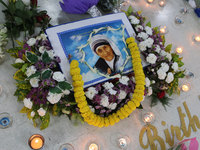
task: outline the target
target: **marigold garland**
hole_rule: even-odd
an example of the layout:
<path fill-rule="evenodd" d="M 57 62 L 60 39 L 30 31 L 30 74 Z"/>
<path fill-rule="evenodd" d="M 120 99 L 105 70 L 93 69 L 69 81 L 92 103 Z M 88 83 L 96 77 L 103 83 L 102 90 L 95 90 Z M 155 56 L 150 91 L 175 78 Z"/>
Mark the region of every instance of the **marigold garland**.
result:
<path fill-rule="evenodd" d="M 129 116 L 132 112 L 134 110 L 140 105 L 140 103 L 143 99 L 144 92 L 145 86 L 144 88 L 145 82 L 145 76 L 143 71 L 143 67 L 142 67 L 139 49 L 135 40 L 132 36 L 125 41 L 130 49 L 130 50 L 132 58 L 133 68 L 135 75 L 136 84 L 133 96 L 133 98 L 119 110 L 115 113 L 112 114 L 107 117 L 101 117 L 93 113 L 90 109 L 86 100 L 86 99 L 83 87 L 84 83 L 80 74 L 80 70 L 78 61 L 77 60 L 73 60 L 70 64 L 70 73 L 72 76 L 73 83 L 74 89 L 74 96 L 80 110 L 81 114 L 81 115 L 88 124 L 100 127 L 100 128 L 105 126 L 106 127 L 110 125 L 114 125 L 115 123 L 119 122 L 120 119 L 123 119 Z"/>

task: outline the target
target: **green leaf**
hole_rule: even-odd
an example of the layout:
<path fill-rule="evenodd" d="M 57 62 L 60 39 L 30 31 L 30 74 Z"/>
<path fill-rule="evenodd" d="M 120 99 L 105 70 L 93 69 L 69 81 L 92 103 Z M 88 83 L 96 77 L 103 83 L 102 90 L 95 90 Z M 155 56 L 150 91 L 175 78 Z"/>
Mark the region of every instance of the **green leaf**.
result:
<path fill-rule="evenodd" d="M 25 11 L 19 10 L 21 9 L 16 9 L 15 13 L 17 17 L 21 18 L 21 19 L 25 17 L 23 16 L 26 16 L 24 12 Z"/>
<path fill-rule="evenodd" d="M 15 17 L 15 20 L 17 25 L 21 25 L 23 22 L 23 20 L 21 18 L 17 17 Z"/>
<path fill-rule="evenodd" d="M 21 1 L 23 0 L 19 0 L 15 2 L 15 6 L 18 10 L 19 9 L 23 11 L 25 7 L 25 4 Z M 26 15 L 25 13 L 24 15 Z"/>
<path fill-rule="evenodd" d="M 75 102 L 69 102 L 70 105 L 77 105 L 77 103 Z"/>
<path fill-rule="evenodd" d="M 56 105 L 58 104 L 54 104 L 53 107 L 52 111 L 53 109 L 53 116 L 56 116 L 60 110 L 60 108 Z"/>
<path fill-rule="evenodd" d="M 61 81 L 63 82 L 59 82 L 58 85 L 62 90 L 70 90 L 72 88 L 71 84 L 70 84 L 65 81 Z"/>
<path fill-rule="evenodd" d="M 21 48 L 22 47 L 14 47 L 16 48 L 11 48 L 6 51 L 9 53 L 18 53 L 19 50 L 20 52 Z"/>
<path fill-rule="evenodd" d="M 26 54 L 27 60 L 32 63 L 37 63 L 38 61 L 38 56 L 32 53 L 27 51 Z"/>
<path fill-rule="evenodd" d="M 50 119 L 50 115 L 48 111 L 47 111 L 45 115 L 46 116 L 40 117 L 42 122 L 41 126 L 40 127 L 41 131 L 42 130 L 48 127 L 49 125 Z"/>
<path fill-rule="evenodd" d="M 25 20 L 26 19 L 30 19 L 33 15 L 33 12 L 29 10 L 25 11 L 26 15 L 24 15 Z"/>
<path fill-rule="evenodd" d="M 35 77 L 39 77 L 40 76 L 40 72 L 37 71 L 35 74 L 33 74 L 27 78 L 25 79 L 28 80 Z"/>
<path fill-rule="evenodd" d="M 60 94 L 58 93 L 62 93 L 61 89 L 57 87 L 53 87 L 55 88 L 50 88 L 49 90 L 50 92 L 56 94 L 54 93 Z"/>
<path fill-rule="evenodd" d="M 45 51 L 42 55 L 42 62 L 46 63 L 50 63 L 51 62 L 51 58 L 50 58 L 48 53 Z"/>
<path fill-rule="evenodd" d="M 177 62 L 179 58 L 179 55 L 175 54 L 177 53 L 172 53 L 172 60 L 175 62 Z"/>
<path fill-rule="evenodd" d="M 177 72 L 174 76 L 174 78 L 182 78 L 186 75 L 181 71 L 179 72 Z"/>
<path fill-rule="evenodd" d="M 31 111 L 32 110 L 24 106 L 20 111 L 19 113 L 27 113 Z"/>
<path fill-rule="evenodd" d="M 12 2 L 10 2 L 8 6 L 8 8 L 9 12 L 13 15 L 14 14 L 16 9 L 14 3 Z"/>
<path fill-rule="evenodd" d="M 26 89 L 30 90 L 31 88 L 31 87 L 30 83 L 26 82 L 28 83 L 19 83 L 15 84 L 18 86 L 18 89 Z"/>
<path fill-rule="evenodd" d="M 21 69 L 24 64 L 25 63 L 16 63 L 11 65 L 14 66 L 12 67 L 19 69 Z"/>
<path fill-rule="evenodd" d="M 130 6 L 132 5 L 130 5 L 127 11 L 128 15 L 128 16 L 133 12 L 133 8 Z"/>
<path fill-rule="evenodd" d="M 162 44 L 165 45 L 165 37 L 166 36 L 162 35 L 161 34 Z"/>
<path fill-rule="evenodd" d="M 159 27 L 155 27 L 152 29 L 154 29 L 156 34 L 158 34 L 159 33 L 158 28 Z"/>
<path fill-rule="evenodd" d="M 43 71 L 41 77 L 42 75 L 42 79 L 46 79 L 50 78 L 50 77 L 52 73 L 53 72 L 49 69 L 47 69 Z"/>
<path fill-rule="evenodd" d="M 26 63 L 22 66 L 22 72 L 25 72 L 26 70 L 26 69 L 29 65 L 30 64 Z"/>
<path fill-rule="evenodd" d="M 172 44 L 170 44 L 166 46 L 165 50 L 166 52 L 170 52 L 172 48 Z"/>
<path fill-rule="evenodd" d="M 21 69 L 19 70 L 14 74 L 13 78 L 16 80 L 22 81 L 25 80 L 26 76 L 24 74 Z"/>
<path fill-rule="evenodd" d="M 151 22 L 149 22 L 145 25 L 151 28 Z"/>

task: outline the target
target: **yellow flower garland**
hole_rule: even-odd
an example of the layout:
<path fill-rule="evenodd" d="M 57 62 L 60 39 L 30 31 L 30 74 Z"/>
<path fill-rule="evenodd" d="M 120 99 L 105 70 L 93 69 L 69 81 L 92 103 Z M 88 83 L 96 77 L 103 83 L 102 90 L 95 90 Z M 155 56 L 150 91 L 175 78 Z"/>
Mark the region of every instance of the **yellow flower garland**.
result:
<path fill-rule="evenodd" d="M 135 40 L 132 36 L 126 40 L 126 44 L 127 43 L 131 53 L 132 59 L 133 68 L 135 75 L 136 84 L 133 96 L 133 98 L 119 110 L 115 113 L 112 114 L 107 117 L 101 117 L 93 113 L 90 109 L 87 102 L 84 91 L 83 87 L 84 83 L 80 74 L 80 68 L 77 66 L 79 65 L 78 61 L 74 60 L 70 63 L 70 73 L 72 76 L 73 83 L 74 89 L 74 96 L 80 110 L 81 114 L 84 119 L 84 121 L 91 125 L 97 126 L 101 128 L 105 126 L 106 127 L 110 125 L 114 125 L 115 123 L 119 122 L 120 119 L 123 119 L 129 116 L 132 112 L 134 110 L 140 105 L 140 103 L 143 99 L 144 92 L 145 86 L 144 88 L 145 82 L 145 76 L 143 70 L 142 63 L 141 65 L 142 59 L 141 61 L 139 49 Z"/>

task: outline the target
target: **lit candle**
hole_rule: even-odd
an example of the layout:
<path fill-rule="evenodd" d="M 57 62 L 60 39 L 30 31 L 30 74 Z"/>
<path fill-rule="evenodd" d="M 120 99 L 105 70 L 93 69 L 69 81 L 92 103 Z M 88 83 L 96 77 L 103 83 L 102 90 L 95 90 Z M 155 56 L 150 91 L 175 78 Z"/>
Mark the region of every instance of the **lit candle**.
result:
<path fill-rule="evenodd" d="M 120 138 L 119 140 L 119 144 L 121 147 L 125 147 L 127 144 L 126 140 L 124 138 Z"/>
<path fill-rule="evenodd" d="M 159 30 L 161 35 L 168 33 L 168 30 L 166 26 L 161 25 L 160 27 L 159 25 Z"/>
<path fill-rule="evenodd" d="M 159 2 L 159 6 L 164 7 L 166 3 L 164 0 L 162 0 Z"/>
<path fill-rule="evenodd" d="M 148 3 L 153 3 L 154 0 L 147 0 Z"/>
<path fill-rule="evenodd" d="M 146 112 L 143 116 L 143 118 L 142 118 L 144 122 L 148 124 L 152 124 L 155 120 L 155 115 L 151 112 Z"/>
<path fill-rule="evenodd" d="M 182 48 L 181 47 L 177 47 L 176 50 L 177 53 L 180 54 L 183 52 Z"/>
<path fill-rule="evenodd" d="M 89 147 L 89 150 L 98 150 L 99 149 L 97 144 L 93 143 L 91 143 Z"/>
<path fill-rule="evenodd" d="M 196 36 L 195 39 L 196 42 L 200 42 L 200 36 Z"/>
<path fill-rule="evenodd" d="M 190 87 L 189 89 L 189 85 L 185 85 L 187 84 L 183 85 L 182 86 L 182 90 L 185 92 L 189 91 Z"/>
<path fill-rule="evenodd" d="M 150 116 L 146 116 L 144 119 L 146 120 L 144 121 L 148 123 L 149 122 L 151 122 L 151 120 L 152 120 Z"/>
<path fill-rule="evenodd" d="M 165 29 L 163 28 L 161 28 L 160 31 L 161 33 L 165 33 Z"/>
<path fill-rule="evenodd" d="M 29 138 L 29 145 L 31 148 L 36 150 L 42 148 L 44 144 L 44 139 L 41 135 L 37 134 L 33 135 Z"/>

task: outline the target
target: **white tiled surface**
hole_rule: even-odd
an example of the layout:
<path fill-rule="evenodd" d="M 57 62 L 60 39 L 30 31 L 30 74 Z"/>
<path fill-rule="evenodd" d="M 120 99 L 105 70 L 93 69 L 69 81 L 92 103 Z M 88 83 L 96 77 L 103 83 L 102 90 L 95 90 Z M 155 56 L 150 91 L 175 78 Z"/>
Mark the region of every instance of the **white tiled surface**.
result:
<path fill-rule="evenodd" d="M 45 139 L 45 144 L 43 150 L 58 150 L 60 145 L 64 143 L 71 143 L 76 150 L 85 150 L 85 147 L 88 141 L 92 139 L 97 139 L 101 146 L 102 150 L 115 150 L 119 149 L 113 141 L 114 137 L 118 134 L 125 134 L 129 136 L 131 140 L 131 146 L 130 150 L 138 150 L 142 149 L 139 143 L 139 135 L 140 131 L 145 124 L 141 120 L 141 115 L 144 110 L 136 110 L 127 118 L 119 122 L 113 126 L 111 126 L 104 128 L 100 128 L 88 125 L 87 123 L 76 126 L 65 116 L 57 117 L 51 116 L 50 124 L 48 128 L 42 131 L 38 128 L 34 128 L 32 122 L 27 119 L 26 114 L 20 114 L 19 112 L 23 106 L 23 102 L 17 102 L 17 97 L 12 96 L 16 88 L 14 84 L 15 82 L 12 77 L 16 70 L 10 65 L 15 61 L 7 54 L 4 62 L 0 66 L 0 83 L 7 92 L 7 99 L 0 104 L 0 112 L 7 112 L 11 114 L 14 120 L 12 126 L 7 129 L 0 129 L 0 150 L 10 150 L 14 149 L 19 150 L 29 150 L 28 140 L 31 135 L 37 133 L 43 135 Z M 161 104 L 159 104 L 151 109 L 149 105 L 150 103 L 149 99 L 145 99 L 142 104 L 145 109 L 150 110 L 156 114 L 156 120 L 153 125 L 158 129 L 158 135 L 165 140 L 164 129 L 170 129 L 171 124 L 172 125 L 181 127 L 181 125 L 177 109 L 177 107 L 181 107 L 183 112 L 185 113 L 185 111 L 182 103 L 186 101 L 192 116 L 197 115 L 200 119 L 200 104 L 198 96 L 200 93 L 199 89 L 200 85 L 199 74 L 200 76 L 200 46 L 195 45 L 190 38 L 195 34 L 200 34 L 200 18 L 197 17 L 191 9 L 189 14 L 184 15 L 185 23 L 178 27 L 174 24 L 175 15 L 181 15 L 180 10 L 182 6 L 187 5 L 181 0 L 169 0 L 166 6 L 162 8 L 158 6 L 158 0 L 152 5 L 147 4 L 145 0 L 138 0 L 135 2 L 131 1 L 134 11 L 143 10 L 143 16 L 147 16 L 149 18 L 147 22 L 151 20 L 152 27 L 162 25 L 166 25 L 170 31 L 166 36 L 166 45 L 173 43 L 172 51 L 175 51 L 176 46 L 183 46 L 185 50 L 183 54 L 183 61 L 186 65 L 182 69 L 189 69 L 196 76 L 192 79 L 184 79 L 179 82 L 188 82 L 191 87 L 191 91 L 184 93 L 182 92 L 180 96 L 176 95 L 172 96 L 171 106 L 167 108 L 166 112 Z M 87 14 L 80 15 L 68 14 L 61 11 L 58 1 L 52 0 L 40 0 L 38 5 L 42 6 L 38 9 L 46 9 L 49 15 L 52 19 L 52 24 L 54 25 L 91 17 Z M 200 143 L 200 136 L 198 136 L 200 129 L 197 129 L 197 133 L 192 130 L 191 137 L 197 137 L 197 139 Z M 0 12 L 0 23 L 4 23 L 4 15 Z M 161 126 L 161 121 L 166 121 L 166 126 Z M 187 117 L 185 119 L 187 128 L 189 123 Z M 5 8 L 0 4 L 0 11 Z M 11 46 L 10 41 L 8 47 L 9 49 Z M 165 147 L 169 148 L 168 143 Z M 176 137 L 174 142 L 177 142 Z"/>

